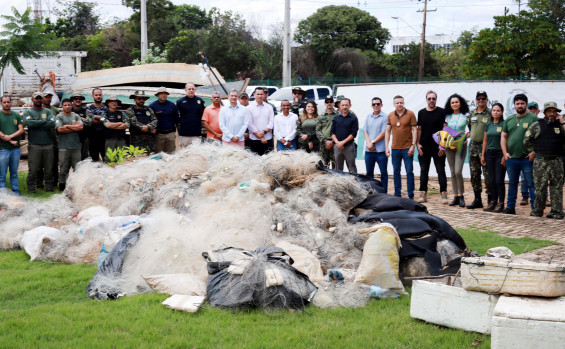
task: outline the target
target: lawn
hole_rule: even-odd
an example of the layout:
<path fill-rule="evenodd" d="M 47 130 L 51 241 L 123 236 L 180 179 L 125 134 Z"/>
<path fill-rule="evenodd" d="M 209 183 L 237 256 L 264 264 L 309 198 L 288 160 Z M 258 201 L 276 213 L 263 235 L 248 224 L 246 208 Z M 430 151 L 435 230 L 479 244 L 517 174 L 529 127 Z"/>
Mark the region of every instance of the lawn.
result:
<path fill-rule="evenodd" d="M 2 348 L 20 347 L 62 348 L 95 347 L 99 348 L 114 347 L 259 347 L 311 347 L 452 348 L 470 347 L 474 342 L 478 347 L 489 348 L 490 336 L 440 327 L 410 318 L 410 297 L 405 295 L 399 299 L 372 300 L 366 308 L 323 310 L 311 306 L 302 312 L 281 311 L 274 313 L 260 310 L 238 311 L 226 311 L 204 306 L 197 315 L 169 310 L 160 304 L 168 296 L 157 294 L 147 294 L 121 298 L 114 301 L 93 301 L 86 296 L 85 288 L 96 270 L 95 266 L 30 262 L 24 251 L 0 251 L 0 341 Z M 515 244 L 515 250 L 547 245 L 553 242 L 539 242 L 532 239 L 511 239 L 488 233 L 467 230 L 461 232 L 470 247 L 483 252 L 488 247 Z"/>

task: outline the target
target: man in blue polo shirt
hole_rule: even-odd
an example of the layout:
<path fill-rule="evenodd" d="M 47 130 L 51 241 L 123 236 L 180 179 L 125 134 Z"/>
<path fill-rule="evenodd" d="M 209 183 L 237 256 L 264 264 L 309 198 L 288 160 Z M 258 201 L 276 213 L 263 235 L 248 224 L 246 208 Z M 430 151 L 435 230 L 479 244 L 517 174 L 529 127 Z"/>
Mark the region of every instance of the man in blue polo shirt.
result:
<path fill-rule="evenodd" d="M 365 156 L 366 172 L 367 176 L 374 178 L 374 173 L 375 163 L 378 164 L 381 175 L 381 180 L 382 186 L 386 191 L 388 187 L 388 170 L 387 172 L 388 159 L 386 155 L 384 140 L 388 115 L 381 110 L 382 106 L 382 99 L 378 97 L 374 97 L 372 100 L 373 113 L 370 113 L 366 118 L 363 130 L 365 141 Z"/>

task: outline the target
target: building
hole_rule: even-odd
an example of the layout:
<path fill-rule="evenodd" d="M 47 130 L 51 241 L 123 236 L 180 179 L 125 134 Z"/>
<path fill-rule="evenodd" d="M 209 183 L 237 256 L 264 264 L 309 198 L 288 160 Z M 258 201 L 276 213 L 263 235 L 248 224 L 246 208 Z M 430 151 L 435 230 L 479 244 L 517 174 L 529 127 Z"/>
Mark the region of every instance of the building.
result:
<path fill-rule="evenodd" d="M 419 44 L 421 41 L 421 36 L 398 36 L 396 37 L 392 37 L 385 49 L 386 52 L 391 54 L 400 52 L 401 47 L 409 44 L 413 42 Z M 435 49 L 440 48 L 444 48 L 448 51 L 451 46 L 452 42 L 456 41 L 459 37 L 458 35 L 437 34 L 426 36 L 426 42 L 432 45 Z"/>

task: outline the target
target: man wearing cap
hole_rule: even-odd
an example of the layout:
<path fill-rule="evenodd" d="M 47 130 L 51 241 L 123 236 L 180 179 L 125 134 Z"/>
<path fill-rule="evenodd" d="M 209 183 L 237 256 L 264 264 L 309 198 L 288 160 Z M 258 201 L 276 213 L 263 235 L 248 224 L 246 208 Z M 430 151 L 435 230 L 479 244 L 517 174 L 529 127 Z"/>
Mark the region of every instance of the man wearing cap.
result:
<path fill-rule="evenodd" d="M 83 107 L 83 102 L 85 98 L 81 93 L 75 92 L 71 95 L 70 99 L 72 102 L 72 112 L 78 115 L 81 119 L 83 125 L 83 129 L 79 132 L 79 136 L 81 144 L 81 160 L 86 159 L 89 155 L 89 148 L 88 131 L 85 126 L 86 120 L 86 108 Z"/>
<path fill-rule="evenodd" d="M 486 166 L 482 166 L 481 162 L 482 148 L 485 126 L 491 119 L 491 110 L 487 107 L 488 97 L 486 91 L 478 91 L 476 94 L 476 108 L 471 110 L 467 118 L 467 124 L 470 129 L 469 162 L 471 179 L 471 183 L 474 191 L 474 201 L 466 207 L 469 209 L 483 208 L 481 197 L 482 189 L 481 172 L 484 177 L 486 191 L 488 199 L 487 204 L 489 210 L 494 210 L 497 202 L 492 202 L 490 192 L 490 180 Z"/>
<path fill-rule="evenodd" d="M 357 170 L 355 162 L 356 154 L 356 147 L 354 141 L 359 129 L 358 120 L 354 114 L 350 112 L 351 104 L 350 100 L 347 98 L 342 98 L 339 104 L 339 113 L 333 118 L 331 130 L 331 135 L 332 139 L 335 144 L 334 150 L 334 154 L 337 170 L 343 171 L 344 167 L 344 161 L 347 163 L 348 171 L 352 173 L 357 173 Z"/>
<path fill-rule="evenodd" d="M 126 129 L 129 128 L 129 121 L 125 114 L 117 108 L 121 105 L 121 101 L 114 94 L 106 99 L 105 103 L 108 107 L 109 110 L 103 114 L 100 120 L 105 128 L 105 147 L 106 151 L 110 150 L 114 150 L 118 148 L 127 146 L 125 137 L 126 135 Z M 109 161 L 108 157 L 105 155 L 105 161 Z"/>
<path fill-rule="evenodd" d="M 156 146 L 157 152 L 164 152 L 171 154 L 176 151 L 176 128 L 179 123 L 179 109 L 176 104 L 166 100 L 169 94 L 165 87 L 160 87 L 155 95 L 159 98 L 148 106 L 153 110 L 158 120 L 157 127 Z M 181 100 L 177 101 L 178 105 L 184 105 L 186 111 L 188 104 L 180 102 Z M 186 135 L 183 142 L 184 146 L 191 144 L 186 142 Z M 181 120 L 180 124 L 182 129 L 184 124 Z M 200 135 L 200 128 L 198 128 L 198 135 Z"/>
<path fill-rule="evenodd" d="M 202 118 L 205 107 L 205 104 L 203 99 L 195 95 L 196 87 L 193 83 L 190 82 L 185 85 L 186 96 L 177 100 L 176 105 L 178 110 L 179 142 L 179 147 L 185 147 L 191 144 L 200 144 L 202 139 Z"/>
<path fill-rule="evenodd" d="M 520 204 L 522 206 L 528 205 L 529 195 L 528 188 L 522 171 L 520 179 L 520 185 L 522 197 Z M 538 103 L 534 101 L 528 103 L 527 109 L 529 113 L 536 115 L 539 119 L 543 119 L 544 115 L 543 112 L 540 116 L 540 112 Z M 549 197 L 546 192 L 546 207 L 550 207 L 551 205 Z"/>
<path fill-rule="evenodd" d="M 79 133 L 83 130 L 83 124 L 79 115 L 73 112 L 72 113 L 73 104 L 70 99 L 63 99 L 61 103 L 62 111 L 56 117 L 56 121 L 55 125 L 59 134 L 59 162 L 58 164 L 60 168 L 59 181 L 59 190 L 64 191 L 66 186 L 66 182 L 70 168 L 76 171 L 76 165 L 81 159 L 81 145 Z"/>
<path fill-rule="evenodd" d="M 264 102 L 264 92 L 262 88 L 259 87 L 254 91 L 255 101 L 251 102 L 247 108 L 249 115 L 248 127 L 250 140 L 250 150 L 259 155 L 263 155 L 273 150 L 272 137 L 273 139 L 272 131 L 274 123 L 274 113 L 272 107 L 268 104 Z"/>
<path fill-rule="evenodd" d="M 146 95 L 144 91 L 137 90 L 129 98 L 135 100 L 135 105 L 129 107 L 125 112 L 130 124 L 130 144 L 141 149 L 145 149 L 148 154 L 156 152 L 155 140 L 155 136 L 158 121 L 152 109 L 144 105 L 149 96 Z"/>
<path fill-rule="evenodd" d="M 50 109 L 43 108 L 42 103 L 43 97 L 41 92 L 35 92 L 32 96 L 33 107 L 25 110 L 23 114 L 24 124 L 28 129 L 28 168 L 29 166 L 27 181 L 28 192 L 32 194 L 36 192 L 36 188 L 38 172 L 42 169 L 45 177 L 45 190 L 51 193 L 54 189 L 53 167 L 55 166 L 54 160 L 53 143 L 53 133 L 52 131 L 55 126 L 55 119 Z"/>
<path fill-rule="evenodd" d="M 410 199 L 414 199 L 414 188 L 413 157 L 417 140 L 417 121 L 413 112 L 404 107 L 404 98 L 398 94 L 393 99 L 395 110 L 388 115 L 387 126 L 385 137 L 385 144 L 387 157 L 391 155 L 394 173 L 393 176 L 395 190 L 394 195 L 401 198 L 402 181 L 401 178 L 401 164 L 404 162 L 407 180 L 407 192 Z M 389 149 L 389 142 L 392 133 L 392 145 Z"/>
<path fill-rule="evenodd" d="M 537 102 L 533 101 L 531 102 L 529 102 L 527 108 L 528 112 L 540 117 L 540 112 L 539 107 Z M 543 113 L 541 117 L 543 120 Z"/>
<path fill-rule="evenodd" d="M 386 131 L 388 115 L 381 110 L 383 104 L 381 97 L 374 97 L 371 102 L 373 112 L 366 116 L 363 132 L 365 141 L 365 156 L 366 172 L 367 176 L 374 178 L 374 173 L 375 163 L 378 164 L 381 175 L 380 177 L 382 186 L 386 191 L 388 187 L 388 173 L 387 169 L 388 163 L 388 159 L 386 155 L 384 140 Z"/>
<path fill-rule="evenodd" d="M 24 132 L 21 118 L 18 112 L 11 111 L 11 96 L 3 96 L 0 98 L 2 110 L 0 114 L 0 189 L 6 188 L 6 180 L 8 168 L 10 172 L 10 183 L 12 191 L 17 195 L 20 195 L 18 173 L 18 169 L 20 158 L 20 137 Z"/>
<path fill-rule="evenodd" d="M 105 129 L 101 121 L 101 116 L 108 111 L 108 107 L 102 103 L 103 97 L 102 89 L 97 88 L 92 89 L 92 96 L 94 101 L 92 105 L 87 106 L 85 126 L 87 126 L 89 145 L 89 155 L 93 161 L 100 161 L 100 159 L 104 159 L 106 151 L 105 148 Z"/>
<path fill-rule="evenodd" d="M 302 111 L 305 107 L 306 105 L 306 101 L 302 100 L 304 99 L 306 95 L 306 91 L 305 91 L 300 87 L 294 87 L 292 90 L 292 97 L 293 99 L 291 107 L 291 112 L 292 112 L 297 115 L 301 115 Z"/>
<path fill-rule="evenodd" d="M 58 165 L 58 136 L 57 132 L 54 127 L 51 131 L 53 135 L 53 143 L 54 161 L 53 170 L 54 186 L 56 189 L 59 176 Z M 51 111 L 54 117 L 59 113 L 59 109 L 51 105 L 53 94 L 52 92 L 47 91 L 42 93 L 43 98 L 42 103 L 43 108 L 48 109 Z M 43 169 L 40 169 L 37 175 L 37 189 L 43 189 L 44 176 Z"/>
<path fill-rule="evenodd" d="M 319 116 L 316 125 L 316 134 L 320 144 L 320 149 L 319 154 L 324 164 L 328 167 L 335 168 L 334 151 L 333 149 L 334 145 L 331 135 L 331 130 L 333 119 L 336 114 L 334 107 L 334 99 L 331 97 L 326 97 L 325 102 L 326 108 L 323 114 Z"/>
<path fill-rule="evenodd" d="M 220 111 L 222 107 L 220 93 L 216 92 L 212 92 L 212 105 L 205 108 L 202 117 L 202 121 L 203 125 L 207 132 L 206 137 L 208 142 L 212 142 L 217 141 L 221 142 L 222 138 L 222 131 L 219 124 L 219 117 Z"/>
<path fill-rule="evenodd" d="M 543 216 L 545 205 L 545 199 L 548 183 L 551 200 L 551 210 L 546 216 L 547 218 L 564 219 L 563 206 L 563 162 L 561 158 L 565 136 L 565 129 L 557 117 L 558 113 L 562 111 L 557 108 L 557 102 L 545 102 L 543 112 L 544 118 L 533 123 L 526 132 L 524 138 L 524 144 L 529 152 L 535 152 L 535 158 L 533 162 L 533 175 L 535 191 L 535 197 L 534 206 L 531 216 Z"/>
<path fill-rule="evenodd" d="M 229 105 L 220 109 L 219 118 L 219 126 L 222 132 L 222 143 L 228 145 L 234 145 L 243 148 L 244 146 L 244 133 L 247 128 L 249 116 L 246 108 L 242 105 L 238 105 L 238 91 L 234 89 L 229 92 Z"/>
<path fill-rule="evenodd" d="M 420 197 L 416 200 L 421 203 L 427 202 L 428 182 L 428 176 L 432 158 L 437 172 L 442 204 L 448 204 L 447 189 L 447 179 L 445 169 L 445 164 L 446 158 L 444 150 L 439 148 L 438 144 L 433 140 L 433 134 L 442 130 L 445 121 L 446 113 L 444 109 L 437 106 L 437 93 L 431 90 L 426 93 L 426 99 L 427 107 L 422 109 L 418 112 L 417 125 L 417 148 L 419 157 L 420 171 Z"/>
<path fill-rule="evenodd" d="M 509 116 L 504 122 L 501 137 L 501 145 L 503 156 L 502 162 L 506 167 L 509 180 L 508 187 L 507 206 L 502 213 L 509 214 L 515 214 L 515 206 L 517 197 L 518 181 L 521 172 L 523 171 L 525 179 L 527 183 L 531 199 L 535 201 L 535 194 L 533 180 L 533 162 L 535 153 L 529 151 L 524 145 L 524 136 L 529 127 L 538 120 L 535 115 L 527 112 L 528 97 L 524 94 L 516 94 L 513 100 L 516 114 Z M 534 209 L 532 201 L 531 208 Z"/>

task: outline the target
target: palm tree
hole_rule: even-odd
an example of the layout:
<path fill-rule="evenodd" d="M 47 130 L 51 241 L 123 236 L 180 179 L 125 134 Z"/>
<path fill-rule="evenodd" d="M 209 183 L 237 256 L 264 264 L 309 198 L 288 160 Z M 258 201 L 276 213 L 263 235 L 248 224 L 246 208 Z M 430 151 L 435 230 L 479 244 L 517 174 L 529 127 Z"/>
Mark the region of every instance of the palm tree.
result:
<path fill-rule="evenodd" d="M 0 80 L 2 79 L 3 73 L 6 67 L 11 64 L 20 75 L 26 73 L 20 61 L 21 58 L 38 58 L 42 56 L 35 51 L 40 50 L 44 43 L 43 38 L 43 27 L 40 21 L 30 17 L 30 7 L 23 13 L 18 12 L 16 8 L 12 7 L 13 15 L 4 15 L 0 16 L 7 22 L 2 26 L 3 30 L 0 33 L 0 63 Z"/>

